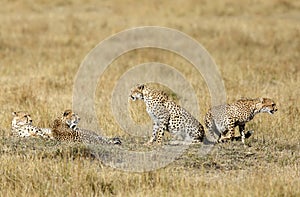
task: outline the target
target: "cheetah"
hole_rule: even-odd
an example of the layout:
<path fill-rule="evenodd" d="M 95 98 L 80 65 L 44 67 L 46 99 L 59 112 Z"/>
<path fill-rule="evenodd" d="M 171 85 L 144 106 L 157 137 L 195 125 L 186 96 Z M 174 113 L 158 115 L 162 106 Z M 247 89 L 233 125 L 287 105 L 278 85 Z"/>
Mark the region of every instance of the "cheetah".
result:
<path fill-rule="evenodd" d="M 255 115 L 259 113 L 265 113 L 274 114 L 277 110 L 276 103 L 275 105 L 274 101 L 268 98 L 257 98 L 253 99 L 247 98 L 242 98 L 231 104 L 225 104 L 217 106 L 212 107 L 207 113 L 205 117 L 205 124 L 209 131 L 212 136 L 214 136 L 214 133 L 217 132 L 219 133 L 219 138 L 217 139 L 217 143 L 224 141 L 231 140 L 235 140 L 234 133 L 234 128 L 238 125 L 241 137 L 242 143 L 245 144 L 245 138 L 251 137 L 252 131 L 245 133 L 245 124 L 254 118 Z M 225 135 L 229 132 L 229 136 Z"/>
<path fill-rule="evenodd" d="M 117 138 L 108 139 L 95 133 L 95 132 L 80 128 L 77 127 L 78 122 L 80 121 L 80 117 L 75 113 L 71 110 L 68 109 L 63 112 L 61 116 L 55 119 L 52 126 L 52 130 L 53 136 L 56 140 L 61 141 L 66 141 L 81 142 L 87 144 L 113 144 L 120 145 L 121 143 L 120 139 L 116 137 Z"/>
<path fill-rule="evenodd" d="M 136 84 L 131 90 L 129 97 L 132 101 L 143 100 L 146 106 L 146 110 L 153 122 L 152 136 L 146 145 L 152 145 L 155 141 L 159 144 L 163 143 L 162 142 L 162 138 L 164 134 L 164 131 L 168 131 L 172 134 L 188 134 L 188 136 L 192 138 L 192 143 L 202 142 L 205 134 L 204 129 L 197 119 L 192 116 L 189 112 L 171 100 L 165 92 L 161 91 L 151 88 L 146 84 Z"/>
<path fill-rule="evenodd" d="M 17 111 L 19 112 L 14 112 L 12 113 L 13 117 L 11 124 L 11 134 L 14 136 L 25 138 L 30 137 L 35 137 L 39 136 L 39 137 L 47 139 L 53 139 L 51 129 L 47 128 L 39 128 L 35 126 L 32 125 L 32 119 L 29 113 L 25 111 Z"/>

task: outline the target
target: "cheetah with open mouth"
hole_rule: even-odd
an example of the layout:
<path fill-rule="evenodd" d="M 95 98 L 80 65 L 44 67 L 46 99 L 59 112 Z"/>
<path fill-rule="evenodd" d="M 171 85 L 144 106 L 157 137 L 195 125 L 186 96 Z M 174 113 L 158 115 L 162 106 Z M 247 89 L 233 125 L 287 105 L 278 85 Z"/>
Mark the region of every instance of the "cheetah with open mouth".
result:
<path fill-rule="evenodd" d="M 209 131 L 214 138 L 214 133 L 219 133 L 218 140 L 217 138 L 217 143 L 221 142 L 235 139 L 234 134 L 234 128 L 238 125 L 241 136 L 242 143 L 245 143 L 245 138 L 250 137 L 253 132 L 252 131 L 245 133 L 245 124 L 253 119 L 256 114 L 261 113 L 265 113 L 274 114 L 278 110 L 274 101 L 268 98 L 260 98 L 252 99 L 247 98 L 238 100 L 234 103 L 221 105 L 212 107 L 207 113 L 205 117 L 205 124 Z M 227 132 L 230 134 L 226 136 Z"/>

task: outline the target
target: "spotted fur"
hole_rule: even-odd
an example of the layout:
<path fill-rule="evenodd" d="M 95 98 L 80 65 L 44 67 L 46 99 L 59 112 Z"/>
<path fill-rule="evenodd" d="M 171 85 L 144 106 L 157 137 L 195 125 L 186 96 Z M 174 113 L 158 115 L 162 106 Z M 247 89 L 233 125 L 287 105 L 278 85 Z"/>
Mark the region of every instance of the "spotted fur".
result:
<path fill-rule="evenodd" d="M 202 125 L 186 110 L 180 106 L 170 99 L 168 97 L 166 93 L 151 88 L 144 84 L 138 84 L 131 89 L 130 98 L 134 101 L 139 99 L 144 101 L 146 105 L 146 109 L 153 122 L 153 127 L 152 136 L 148 143 L 149 144 L 156 142 L 161 144 L 164 131 L 168 131 L 173 134 L 188 134 L 189 137 L 191 137 L 193 142 L 202 142 L 204 137 L 204 130 Z"/>
<path fill-rule="evenodd" d="M 52 134 L 51 129 L 47 128 L 39 128 L 35 126 L 32 125 L 32 119 L 29 113 L 24 111 L 17 111 L 19 112 L 14 112 L 12 113 L 13 117 L 11 127 L 11 132 L 13 136 L 22 137 L 36 137 L 38 136 L 47 139 L 52 139 Z"/>
<path fill-rule="evenodd" d="M 242 142 L 245 143 L 245 138 L 250 137 L 252 133 L 251 132 L 249 136 L 249 132 L 245 134 L 245 124 L 253 119 L 256 114 L 261 113 L 265 113 L 274 114 L 277 110 L 276 103 L 275 105 L 274 101 L 268 98 L 260 98 L 252 99 L 244 98 L 246 99 L 241 99 L 231 104 L 226 104 L 213 107 L 208 111 L 205 117 L 205 124 L 212 136 L 214 136 L 214 133 L 219 133 L 219 138 L 218 136 L 217 142 L 225 141 L 234 139 L 234 130 L 237 125 L 239 127 L 239 131 L 241 135 Z M 228 136 L 224 136 L 228 133 Z"/>

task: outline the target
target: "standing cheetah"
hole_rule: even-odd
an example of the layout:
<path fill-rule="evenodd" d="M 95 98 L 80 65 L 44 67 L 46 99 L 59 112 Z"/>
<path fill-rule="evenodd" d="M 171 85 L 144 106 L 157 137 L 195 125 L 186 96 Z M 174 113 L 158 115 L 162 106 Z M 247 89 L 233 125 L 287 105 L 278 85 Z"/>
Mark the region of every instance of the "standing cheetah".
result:
<path fill-rule="evenodd" d="M 60 117 L 56 118 L 53 123 L 52 128 L 53 137 L 57 140 L 62 141 L 69 141 L 80 142 L 88 144 L 99 144 L 97 143 L 106 144 L 117 144 L 117 145 L 121 144 L 121 142 L 119 138 L 115 138 L 109 139 L 99 135 L 95 132 L 80 128 L 77 127 L 78 122 L 80 121 L 80 117 L 75 113 L 71 110 L 65 110 Z"/>
<path fill-rule="evenodd" d="M 11 131 L 13 136 L 22 137 L 30 137 L 39 136 L 43 138 L 47 138 L 51 139 L 53 138 L 52 136 L 51 129 L 47 128 L 39 128 L 32 125 L 32 119 L 29 113 L 24 111 L 17 111 L 19 112 L 14 112 L 12 113 L 13 117 L 11 127 Z"/>
<path fill-rule="evenodd" d="M 277 110 L 276 103 L 275 105 L 274 101 L 268 98 L 257 98 L 255 99 L 241 99 L 231 104 L 226 104 L 213 107 L 208 111 L 205 117 L 205 124 L 212 136 L 214 136 L 214 132 L 219 132 L 220 134 L 217 142 L 225 141 L 231 139 L 229 140 L 234 140 L 234 128 L 239 125 L 239 131 L 241 135 L 242 141 L 244 144 L 245 136 L 245 124 L 254 118 L 255 114 L 266 112 L 264 113 L 274 114 Z M 229 131 L 229 136 L 224 136 L 228 133 Z"/>
<path fill-rule="evenodd" d="M 144 84 L 138 84 L 131 89 L 130 99 L 134 101 L 138 99 L 143 100 L 146 105 L 146 109 L 153 122 L 153 130 L 151 139 L 148 142 L 148 144 L 152 144 L 154 142 L 161 143 L 164 131 L 168 131 L 173 134 L 177 134 L 184 133 L 188 134 L 192 139 L 194 143 L 197 142 L 202 142 L 204 137 L 204 128 L 190 113 L 180 106 L 173 101 L 169 99 L 166 93 L 153 89 Z"/>

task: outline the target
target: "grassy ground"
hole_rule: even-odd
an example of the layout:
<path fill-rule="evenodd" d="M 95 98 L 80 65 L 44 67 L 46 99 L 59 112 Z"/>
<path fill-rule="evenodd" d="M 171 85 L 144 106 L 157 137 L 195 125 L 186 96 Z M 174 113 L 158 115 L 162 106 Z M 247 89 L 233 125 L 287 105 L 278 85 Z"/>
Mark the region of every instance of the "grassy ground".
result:
<path fill-rule="evenodd" d="M 84 1 L 80 0 L 70 1 L 55 0 L 50 2 L 26 0 L 28 1 L 2 1 L 0 9 L 0 107 L 0 128 L 2 136 L 0 142 L 0 162 L 1 167 L 0 196 L 100 196 L 105 195 L 128 196 L 300 196 L 300 153 L 299 121 L 300 73 L 300 3 L 296 1 L 281 0 L 251 1 L 183 1 L 162 2 L 158 1 Z M 169 165 L 161 169 L 146 173 L 131 173 L 107 167 L 97 159 L 89 147 L 78 144 L 69 144 L 37 139 L 21 140 L 10 138 L 11 111 L 26 110 L 30 112 L 36 125 L 48 128 L 53 119 L 66 108 L 71 108 L 73 84 L 79 66 L 86 54 L 102 40 L 111 35 L 125 29 L 146 25 L 166 26 L 177 29 L 193 37 L 207 49 L 218 65 L 225 84 L 228 101 L 233 101 L 241 97 L 256 97 L 261 96 L 273 98 L 280 109 L 273 117 L 262 113 L 245 127 L 255 130 L 255 134 L 247 142 L 248 147 L 243 147 L 239 142 L 217 145 L 208 156 L 201 157 L 197 154 L 198 146 L 191 147 L 185 154 Z M 195 73 L 190 64 L 181 58 L 169 52 L 152 49 L 142 49 L 125 54 L 112 63 L 99 81 L 95 103 L 100 124 L 108 136 L 118 135 L 125 139 L 125 147 L 134 148 L 148 139 L 135 138 L 122 131 L 116 123 L 111 112 L 110 102 L 111 90 L 123 72 L 135 65 L 151 61 L 156 61 L 172 65 L 181 71 L 185 77 L 189 79 L 197 94 L 200 110 L 199 120 L 203 124 L 203 117 L 210 104 L 209 93 L 201 76 Z M 131 102 L 131 107 L 146 120 L 148 118 L 141 103 L 138 108 Z"/>

